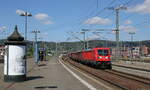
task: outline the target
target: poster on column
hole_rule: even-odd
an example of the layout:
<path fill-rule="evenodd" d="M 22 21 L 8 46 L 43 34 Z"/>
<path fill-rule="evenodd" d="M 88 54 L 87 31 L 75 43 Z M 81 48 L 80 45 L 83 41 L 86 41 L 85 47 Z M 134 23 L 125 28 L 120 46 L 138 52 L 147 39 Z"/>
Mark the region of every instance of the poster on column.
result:
<path fill-rule="evenodd" d="M 8 64 L 9 62 L 9 68 L 8 66 L 9 71 L 9 75 L 24 75 L 25 73 L 25 67 L 26 69 L 25 64 L 25 58 L 24 60 L 25 52 L 25 46 L 19 45 L 9 45 L 9 54 L 8 52 L 9 56 L 8 62 L 9 60 Z"/>
<path fill-rule="evenodd" d="M 7 62 L 8 50 L 8 46 L 6 44 L 5 48 L 4 61 L 4 75 L 5 75 L 9 74 L 7 72 Z"/>

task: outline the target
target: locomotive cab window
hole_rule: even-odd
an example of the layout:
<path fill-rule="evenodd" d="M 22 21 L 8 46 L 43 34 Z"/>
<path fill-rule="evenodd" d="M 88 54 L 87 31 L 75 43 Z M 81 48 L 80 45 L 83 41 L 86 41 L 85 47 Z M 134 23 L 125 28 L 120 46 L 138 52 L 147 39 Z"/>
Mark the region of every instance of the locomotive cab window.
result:
<path fill-rule="evenodd" d="M 107 53 L 110 51 L 106 50 L 98 50 L 98 55 L 102 56 L 106 56 L 110 53 Z"/>

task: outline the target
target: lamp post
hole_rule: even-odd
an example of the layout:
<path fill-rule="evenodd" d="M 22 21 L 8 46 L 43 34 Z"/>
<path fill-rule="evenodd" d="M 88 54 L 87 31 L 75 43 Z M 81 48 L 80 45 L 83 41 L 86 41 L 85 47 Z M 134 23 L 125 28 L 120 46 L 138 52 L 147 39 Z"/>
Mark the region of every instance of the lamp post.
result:
<path fill-rule="evenodd" d="M 19 15 L 21 16 L 25 16 L 25 41 L 27 41 L 27 17 L 31 17 L 32 15 L 33 14 L 26 12 L 24 12 Z M 25 48 L 25 57 L 27 60 L 27 45 Z M 25 61 L 25 63 L 26 68 L 27 66 Z M 27 69 L 24 71 L 27 72 Z"/>
<path fill-rule="evenodd" d="M 25 12 L 19 15 L 21 16 L 25 16 L 25 40 L 27 40 L 27 23 L 28 17 L 31 17 L 33 15 L 31 13 Z"/>
<path fill-rule="evenodd" d="M 58 51 L 58 42 L 56 40 L 56 42 L 55 46 L 56 44 L 55 49 L 55 53 L 57 57 Z"/>

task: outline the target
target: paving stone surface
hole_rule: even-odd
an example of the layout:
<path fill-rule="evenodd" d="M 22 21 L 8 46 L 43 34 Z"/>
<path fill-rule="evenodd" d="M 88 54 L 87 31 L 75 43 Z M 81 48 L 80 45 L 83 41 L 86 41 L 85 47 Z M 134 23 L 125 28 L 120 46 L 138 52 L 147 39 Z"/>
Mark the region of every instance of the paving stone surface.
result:
<path fill-rule="evenodd" d="M 6 90 L 90 90 L 78 80 L 74 77 L 66 70 L 62 66 L 57 59 L 53 58 L 52 59 L 46 62 L 41 62 L 39 66 L 35 65 L 34 61 L 32 59 L 28 60 L 28 71 L 31 71 L 29 72 L 27 74 L 27 81 L 22 82 L 13 84 L 11 86 L 11 83 L 7 83 L 3 81 L 3 64 L 0 64 L 1 69 L 0 70 L 1 73 L 0 74 L 1 79 L 0 80 L 0 90 L 5 90 L 7 86 L 8 87 L 11 87 Z M 31 69 L 33 66 L 34 68 L 31 70 Z"/>

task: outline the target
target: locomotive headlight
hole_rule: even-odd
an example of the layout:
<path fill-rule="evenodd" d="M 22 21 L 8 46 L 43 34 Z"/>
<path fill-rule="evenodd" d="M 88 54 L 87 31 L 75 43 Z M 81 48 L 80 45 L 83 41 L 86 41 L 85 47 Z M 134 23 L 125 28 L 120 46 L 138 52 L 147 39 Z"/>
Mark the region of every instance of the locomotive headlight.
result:
<path fill-rule="evenodd" d="M 97 58 L 101 59 L 103 57 L 100 56 Z"/>
<path fill-rule="evenodd" d="M 105 57 L 105 59 L 108 59 L 108 57 Z"/>

